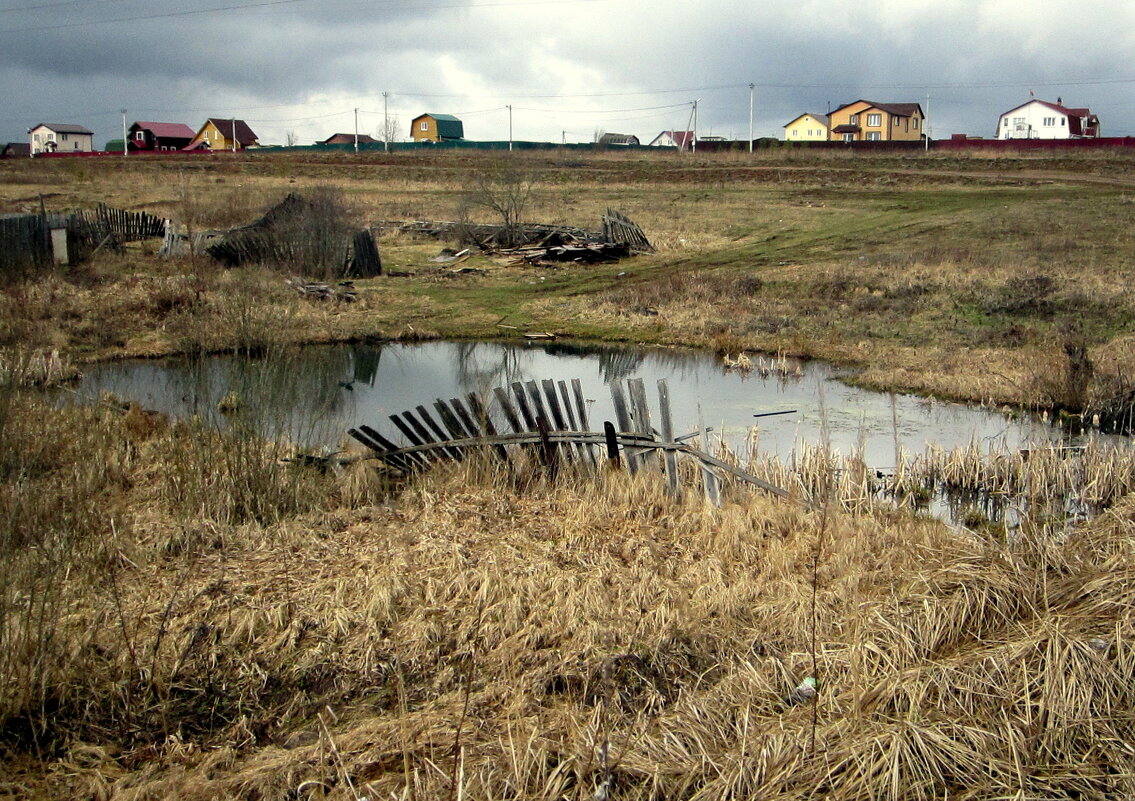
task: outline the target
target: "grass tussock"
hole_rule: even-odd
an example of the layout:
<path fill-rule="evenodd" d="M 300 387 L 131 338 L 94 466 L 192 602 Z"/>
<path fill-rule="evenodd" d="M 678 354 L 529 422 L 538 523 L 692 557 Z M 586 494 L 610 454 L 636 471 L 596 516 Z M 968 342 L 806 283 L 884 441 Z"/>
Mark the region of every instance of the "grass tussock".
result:
<path fill-rule="evenodd" d="M 4 595 L 0 607 L 0 726 L 8 781 L 35 797 L 178 798 L 660 798 L 1115 798 L 1131 794 L 1135 650 L 1130 618 L 1135 572 L 1130 498 L 1119 498 L 1104 516 L 1059 536 L 1037 526 L 1000 542 L 868 504 L 828 504 L 814 510 L 733 489 L 720 509 L 707 508 L 695 493 L 673 502 L 655 478 L 607 472 L 598 480 L 508 474 L 483 462 L 440 469 L 395 489 L 363 464 L 330 474 L 282 462 L 279 449 L 236 427 L 222 433 L 129 409 L 55 408 L 11 391 L 0 398 L 0 527 Z M 819 682 L 814 701 L 793 702 L 791 693 L 809 675 Z M 819 497 L 837 497 L 832 477 L 812 482 Z"/>

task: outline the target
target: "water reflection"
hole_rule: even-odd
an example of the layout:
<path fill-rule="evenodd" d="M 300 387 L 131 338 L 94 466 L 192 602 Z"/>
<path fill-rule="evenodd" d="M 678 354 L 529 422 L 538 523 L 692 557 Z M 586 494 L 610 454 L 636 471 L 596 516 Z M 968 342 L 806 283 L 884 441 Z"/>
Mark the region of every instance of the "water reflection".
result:
<path fill-rule="evenodd" d="M 701 420 L 742 453 L 750 442 L 760 451 L 788 459 L 799 445 L 825 442 L 844 455 L 859 452 L 870 467 L 890 470 L 904 453 L 919 453 L 929 442 L 948 449 L 976 442 L 991 447 L 1025 447 L 1060 435 L 1051 428 L 1027 419 L 1010 419 L 989 410 L 855 389 L 837 380 L 825 365 L 813 364 L 763 372 L 726 371 L 710 354 L 671 349 L 622 348 L 558 343 L 435 342 L 414 344 L 355 344 L 280 350 L 258 359 L 230 356 L 96 365 L 88 370 L 80 392 L 88 398 L 106 392 L 176 416 L 198 415 L 221 426 L 227 423 L 218 406 L 227 395 L 236 399 L 240 412 L 269 437 L 291 439 L 304 446 L 339 447 L 348 429 L 364 423 L 401 442 L 387 416 L 441 398 L 448 399 L 474 393 L 488 401 L 492 388 L 519 381 L 548 379 L 581 381 L 593 429 L 614 418 L 608 382 L 632 377 L 644 379 L 653 406 L 657 379 L 669 381 L 675 428 L 682 434 L 697 429 Z M 755 414 L 788 410 L 794 413 L 756 419 Z"/>

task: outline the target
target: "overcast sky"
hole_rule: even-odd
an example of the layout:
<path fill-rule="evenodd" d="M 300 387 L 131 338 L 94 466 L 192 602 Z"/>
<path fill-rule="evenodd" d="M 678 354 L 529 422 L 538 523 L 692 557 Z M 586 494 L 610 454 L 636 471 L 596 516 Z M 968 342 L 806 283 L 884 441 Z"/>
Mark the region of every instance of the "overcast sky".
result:
<path fill-rule="evenodd" d="M 121 135 L 122 119 L 183 122 L 196 130 L 208 116 L 244 118 L 265 143 L 283 143 L 291 132 L 302 145 L 338 132 L 353 132 L 356 107 L 360 132 L 378 136 L 383 120 L 384 99 L 403 139 L 412 118 L 423 112 L 452 113 L 463 120 L 466 139 L 507 140 L 510 104 L 516 140 L 590 142 L 597 130 L 636 134 L 645 144 L 662 130 L 687 128 L 692 101 L 699 100 L 699 134 L 748 138 L 750 84 L 755 84 L 755 136 L 782 136 L 784 124 L 805 111 L 820 113 L 857 99 L 922 103 L 934 138 L 959 133 L 992 137 L 998 114 L 1035 97 L 1089 108 L 1100 117 L 1104 136 L 1135 135 L 1135 4 L 1130 0 L 710 0 L 698 3 L 669 0 L 377 0 L 0 0 L 0 141 L 27 141 L 27 129 L 41 122 L 83 124 L 94 131 L 96 148 Z"/>

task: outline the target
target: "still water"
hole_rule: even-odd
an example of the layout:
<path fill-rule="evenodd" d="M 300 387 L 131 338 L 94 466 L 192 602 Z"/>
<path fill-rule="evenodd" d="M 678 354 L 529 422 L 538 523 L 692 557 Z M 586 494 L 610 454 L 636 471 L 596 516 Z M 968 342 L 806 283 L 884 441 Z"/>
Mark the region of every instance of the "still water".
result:
<path fill-rule="evenodd" d="M 840 381 L 837 372 L 824 364 L 786 362 L 781 370 L 728 371 L 713 355 L 698 351 L 569 345 L 561 343 L 434 342 L 407 344 L 361 344 L 305 347 L 261 358 L 232 356 L 111 363 L 88 367 L 78 392 L 87 399 L 107 394 L 176 416 L 198 415 L 224 426 L 227 418 L 217 409 L 225 396 L 236 399 L 243 419 L 253 419 L 266 436 L 289 439 L 302 446 L 338 448 L 346 442 L 346 430 L 361 424 L 371 425 L 398 443 L 404 441 L 388 420 L 388 415 L 472 392 L 485 393 L 515 381 L 581 379 L 592 430 L 602 430 L 602 421 L 615 420 L 608 382 L 635 377 L 645 381 L 652 410 L 657 410 L 656 380 L 668 380 L 676 433 L 696 432 L 700 421 L 741 451 L 754 440 L 759 452 L 789 458 L 797 445 L 827 443 L 845 455 L 861 450 L 868 466 L 885 471 L 895 464 L 898 447 L 913 455 L 932 443 L 947 449 L 976 442 L 982 449 L 1032 447 L 1061 438 L 1061 432 L 1035 420 L 1009 417 L 987 409 L 856 389 Z M 773 412 L 791 412 L 774 416 L 753 417 Z"/>

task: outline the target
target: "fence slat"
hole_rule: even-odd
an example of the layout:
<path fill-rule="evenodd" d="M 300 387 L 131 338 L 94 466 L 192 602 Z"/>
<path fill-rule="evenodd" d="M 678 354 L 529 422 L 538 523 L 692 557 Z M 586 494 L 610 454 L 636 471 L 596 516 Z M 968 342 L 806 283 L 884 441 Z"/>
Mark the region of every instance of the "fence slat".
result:
<path fill-rule="evenodd" d="M 657 383 L 659 402 L 659 418 L 660 436 L 663 443 L 667 445 L 675 444 L 668 386 L 666 379 L 659 379 Z M 672 496 L 679 497 L 680 491 L 677 457 L 675 452 L 671 450 L 664 450 L 664 464 L 669 490 Z"/>

